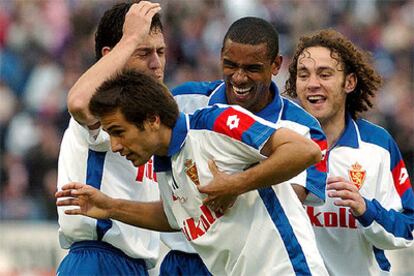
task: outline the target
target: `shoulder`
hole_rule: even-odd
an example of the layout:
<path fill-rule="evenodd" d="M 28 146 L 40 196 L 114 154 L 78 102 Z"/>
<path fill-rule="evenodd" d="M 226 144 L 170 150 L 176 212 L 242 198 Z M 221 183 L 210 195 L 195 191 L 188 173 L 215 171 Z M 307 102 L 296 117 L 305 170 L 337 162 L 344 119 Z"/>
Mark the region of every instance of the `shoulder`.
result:
<path fill-rule="evenodd" d="M 199 94 L 209 96 L 216 88 L 220 86 L 223 82 L 222 80 L 215 80 L 217 81 L 201 82 L 187 82 L 173 88 L 171 91 L 174 97 L 175 96 L 193 94 Z"/>
<path fill-rule="evenodd" d="M 312 139 L 321 140 L 325 140 L 325 135 L 320 124 L 317 119 L 301 107 L 296 103 L 286 98 L 282 97 L 284 105 L 283 110 L 282 116 L 282 120 L 293 123 L 296 127 L 300 129 L 305 127 L 309 132 Z"/>
<path fill-rule="evenodd" d="M 389 149 L 395 145 L 395 143 L 388 131 L 383 128 L 364 119 L 357 119 L 355 122 L 358 128 L 360 135 L 361 141 L 368 143 L 374 144 L 381 147 L 385 149 Z"/>
<path fill-rule="evenodd" d="M 313 128 L 321 129 L 320 125 L 316 118 L 314 117 L 296 103 L 286 98 L 282 97 L 284 105 L 283 113 L 282 115 L 282 119 L 291 121 Z"/>

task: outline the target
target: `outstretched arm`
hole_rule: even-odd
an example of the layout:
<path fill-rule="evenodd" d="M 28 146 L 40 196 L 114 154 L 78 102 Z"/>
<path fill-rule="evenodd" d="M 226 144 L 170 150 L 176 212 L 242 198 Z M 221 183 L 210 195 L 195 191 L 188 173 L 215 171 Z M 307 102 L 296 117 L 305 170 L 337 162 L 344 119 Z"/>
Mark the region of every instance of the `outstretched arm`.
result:
<path fill-rule="evenodd" d="M 137 4 L 133 4 L 125 16 L 125 20 L 123 28 L 123 36 L 113 49 L 103 49 L 108 52 L 102 58 L 84 73 L 69 91 L 67 102 L 69 112 L 80 124 L 89 126 L 91 127 L 98 124 L 98 120 L 91 114 L 88 107 L 89 102 L 95 91 L 107 78 L 120 71 L 124 68 L 128 60 L 134 52 L 139 42 L 149 33 L 151 24 L 152 18 L 161 8 L 159 4 L 146 1 L 142 1 Z"/>
<path fill-rule="evenodd" d="M 58 191 L 55 195 L 57 199 L 56 206 L 76 206 L 80 208 L 65 210 L 65 214 L 72 215 L 83 215 L 98 219 L 113 219 L 121 221 L 128 224 L 152 230 L 161 231 L 178 231 L 171 228 L 163 209 L 163 205 L 162 201 L 152 202 L 138 202 L 120 199 L 115 199 L 108 196 L 91 186 L 84 184 L 73 182 L 63 186 L 62 191 Z"/>
<path fill-rule="evenodd" d="M 316 143 L 286 128 L 280 128 L 271 136 L 260 152 L 264 155 L 269 157 L 264 161 L 253 167 L 243 172 L 231 175 L 219 171 L 213 162 L 210 162 L 209 167 L 213 174 L 213 180 L 208 184 L 203 186 L 199 185 L 199 191 L 209 196 L 203 202 L 215 210 L 224 210 L 229 207 L 237 196 L 249 191 L 278 184 L 290 179 L 311 165 L 320 161 L 322 156 L 320 149 Z"/>

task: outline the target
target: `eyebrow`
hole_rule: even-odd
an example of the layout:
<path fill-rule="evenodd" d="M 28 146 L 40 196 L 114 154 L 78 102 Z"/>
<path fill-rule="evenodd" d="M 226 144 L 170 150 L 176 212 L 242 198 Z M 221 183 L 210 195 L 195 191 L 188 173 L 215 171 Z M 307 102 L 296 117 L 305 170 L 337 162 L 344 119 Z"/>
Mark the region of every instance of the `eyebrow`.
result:
<path fill-rule="evenodd" d="M 237 63 L 225 58 L 223 58 L 223 63 L 229 64 L 232 65 L 239 67 L 246 68 L 244 67 L 257 66 L 263 67 L 263 63 L 259 63 L 258 61 L 258 63 L 246 64 L 241 64 Z"/>

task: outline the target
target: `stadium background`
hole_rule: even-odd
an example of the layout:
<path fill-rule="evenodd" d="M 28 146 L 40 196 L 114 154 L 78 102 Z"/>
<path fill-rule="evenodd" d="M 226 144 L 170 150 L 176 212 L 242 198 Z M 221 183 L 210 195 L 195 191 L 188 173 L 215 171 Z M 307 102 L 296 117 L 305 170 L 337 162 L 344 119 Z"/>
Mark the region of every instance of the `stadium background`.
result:
<path fill-rule="evenodd" d="M 12 273 L 30 275 L 51 273 L 62 255 L 57 244 L 57 215 L 53 197 L 56 187 L 57 163 L 60 141 L 69 119 L 65 103 L 67 92 L 76 80 L 94 61 L 94 33 L 97 22 L 105 10 L 117 1 L 103 0 L 0 0 L 0 275 Z M 275 80 L 283 88 L 292 51 L 300 35 L 326 27 L 332 27 L 340 31 L 361 47 L 370 51 L 373 55 L 376 67 L 384 78 L 384 85 L 375 101 L 375 108 L 365 116 L 389 130 L 399 145 L 413 181 L 414 153 L 414 0 L 228 0 L 160 0 L 167 44 L 166 84 L 171 87 L 188 80 L 212 80 L 221 78 L 219 63 L 220 50 L 224 34 L 231 22 L 244 15 L 252 15 L 264 18 L 272 22 L 280 33 L 280 50 L 284 58 L 282 71 Z M 397 271 L 409 275 L 414 273 L 414 248 L 399 257 Z"/>

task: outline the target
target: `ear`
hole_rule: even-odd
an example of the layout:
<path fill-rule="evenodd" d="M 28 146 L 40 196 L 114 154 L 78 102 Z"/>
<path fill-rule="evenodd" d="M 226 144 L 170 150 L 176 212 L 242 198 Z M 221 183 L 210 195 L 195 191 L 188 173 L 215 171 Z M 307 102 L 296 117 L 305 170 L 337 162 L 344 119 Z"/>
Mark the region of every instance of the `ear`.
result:
<path fill-rule="evenodd" d="M 345 80 L 344 89 L 347 94 L 350 93 L 355 90 L 357 83 L 357 78 L 355 74 L 356 73 L 351 73 L 347 75 L 346 74 Z"/>
<path fill-rule="evenodd" d="M 101 51 L 102 56 L 104 56 L 110 52 L 111 50 L 111 48 L 107 46 L 106 46 L 102 48 Z"/>
<path fill-rule="evenodd" d="M 272 63 L 272 75 L 276 76 L 278 73 L 281 67 L 283 61 L 283 57 L 281 55 L 277 55 Z"/>
<path fill-rule="evenodd" d="M 161 121 L 159 115 L 153 115 L 149 117 L 144 121 L 144 128 L 146 128 L 150 130 L 157 130 L 159 129 L 161 125 Z"/>

